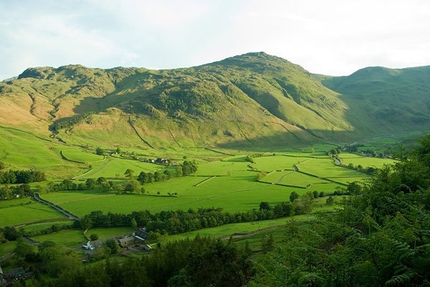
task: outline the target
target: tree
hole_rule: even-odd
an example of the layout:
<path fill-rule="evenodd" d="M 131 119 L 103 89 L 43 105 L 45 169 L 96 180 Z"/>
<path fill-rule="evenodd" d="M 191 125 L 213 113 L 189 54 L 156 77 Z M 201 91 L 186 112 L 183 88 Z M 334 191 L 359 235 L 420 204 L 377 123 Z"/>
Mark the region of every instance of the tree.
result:
<path fill-rule="evenodd" d="M 299 198 L 299 194 L 298 196 L 297 192 L 293 191 L 294 192 L 291 192 L 289 197 L 290 201 L 290 202 L 294 202 L 295 200 Z"/>
<path fill-rule="evenodd" d="M 262 250 L 265 254 L 266 253 L 274 249 L 274 240 L 273 235 L 271 232 L 269 236 L 265 235 L 262 238 Z"/>
<path fill-rule="evenodd" d="M 131 179 L 133 177 L 134 173 L 135 172 L 131 169 L 127 169 L 124 173 L 125 176 Z"/>
<path fill-rule="evenodd" d="M 104 244 L 107 249 L 108 247 L 109 252 L 111 255 L 116 254 L 119 252 L 119 247 L 116 241 L 112 239 L 108 239 Z"/>
<path fill-rule="evenodd" d="M 360 195 L 362 192 L 362 187 L 358 182 L 354 181 L 354 182 L 349 183 L 346 189 L 349 194 L 358 195 Z"/>
<path fill-rule="evenodd" d="M 91 234 L 90 236 L 90 240 L 93 241 L 100 239 L 98 238 L 100 237 L 96 234 Z"/>
<path fill-rule="evenodd" d="M 4 169 L 6 166 L 1 160 L 0 163 L 0 170 Z"/>
<path fill-rule="evenodd" d="M 139 174 L 137 179 L 142 185 L 148 182 L 148 177 L 147 173 L 142 171 L 143 172 L 139 172 L 141 173 Z"/>
<path fill-rule="evenodd" d="M 133 218 L 130 220 L 130 224 L 131 228 L 135 229 L 136 231 L 137 227 L 137 223 L 135 218 Z"/>
<path fill-rule="evenodd" d="M 96 154 L 99 155 L 104 155 L 105 153 L 105 151 L 100 147 L 99 146 L 96 150 Z"/>
<path fill-rule="evenodd" d="M 329 196 L 326 200 L 326 205 L 330 206 L 334 204 L 334 198 L 331 196 Z"/>
<path fill-rule="evenodd" d="M 163 172 L 163 173 L 165 176 L 165 180 L 167 180 L 171 179 L 172 175 L 171 171 L 169 169 L 165 169 Z"/>
<path fill-rule="evenodd" d="M 260 211 L 265 210 L 271 210 L 271 206 L 270 206 L 269 202 L 261 202 L 259 206 Z"/>
<path fill-rule="evenodd" d="M 156 171 L 154 173 L 154 180 L 155 182 L 159 182 L 162 181 L 161 175 L 162 175 L 160 172 Z"/>
<path fill-rule="evenodd" d="M 93 189 L 96 185 L 96 180 L 95 180 L 92 178 L 88 178 L 85 183 L 86 188 L 89 189 Z"/>
<path fill-rule="evenodd" d="M 176 176 L 179 177 L 183 176 L 182 167 L 180 166 L 176 166 Z"/>
<path fill-rule="evenodd" d="M 125 193 L 126 192 L 132 193 L 138 190 L 139 190 L 139 182 L 135 180 L 130 180 L 128 181 L 127 182 L 124 188 Z"/>
<path fill-rule="evenodd" d="M 80 219 L 80 223 L 81 229 L 86 230 L 87 230 L 92 227 L 92 222 L 93 224 L 91 217 L 88 215 L 86 215 Z"/>
<path fill-rule="evenodd" d="M 313 191 L 313 196 L 314 198 L 318 198 L 319 196 L 319 195 L 318 191 Z"/>
<path fill-rule="evenodd" d="M 14 241 L 20 237 L 20 236 L 19 232 L 14 227 L 7 226 L 3 228 L 3 232 L 4 238 L 8 240 L 9 241 Z"/>

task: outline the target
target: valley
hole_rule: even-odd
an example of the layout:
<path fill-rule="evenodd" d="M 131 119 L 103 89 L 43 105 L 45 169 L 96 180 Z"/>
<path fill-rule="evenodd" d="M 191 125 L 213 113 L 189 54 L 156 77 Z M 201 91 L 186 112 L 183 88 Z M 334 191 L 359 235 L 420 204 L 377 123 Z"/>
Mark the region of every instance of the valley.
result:
<path fill-rule="evenodd" d="M 375 214 L 382 211 L 377 207 L 363 211 L 365 203 L 351 207 L 365 197 L 370 202 L 374 186 L 396 188 L 407 196 L 417 189 L 427 189 L 426 169 L 419 166 L 402 166 L 416 163 L 416 153 L 407 152 L 421 146 L 416 142 L 430 131 L 429 66 L 397 70 L 375 67 L 365 68 L 345 77 L 315 75 L 286 60 L 260 52 L 241 55 L 201 66 L 170 70 L 150 70 L 143 68 L 92 69 L 77 65 L 29 68 L 17 77 L 0 83 L 0 240 L 0 265 L 10 268 L 42 266 L 41 271 L 51 280 L 64 273 L 51 263 L 69 259 L 78 271 L 83 261 L 92 268 L 109 258 L 124 259 L 124 267 L 138 255 L 126 248 L 119 248 L 117 239 L 145 228 L 148 236 L 145 240 L 154 250 L 149 252 L 138 244 L 142 260 L 156 260 L 147 254 L 163 252 L 175 244 L 212 244 L 204 240 L 211 240 L 228 249 L 232 241 L 254 262 L 271 259 L 276 246 L 290 246 L 286 238 L 294 239 L 298 245 L 305 241 L 300 235 L 315 230 L 332 242 L 322 246 L 331 250 L 329 244 L 339 244 L 327 230 L 333 228 L 340 232 L 334 236 L 344 237 L 337 216 L 341 216 L 352 225 L 364 225 L 363 237 L 379 231 L 383 224 Z M 82 248 L 88 241 L 99 241 L 101 245 L 95 251 Z M 54 248 L 59 255 L 53 259 L 43 252 L 44 248 Z M 356 222 L 347 213 L 361 218 Z M 307 236 L 316 242 L 321 237 Z"/>

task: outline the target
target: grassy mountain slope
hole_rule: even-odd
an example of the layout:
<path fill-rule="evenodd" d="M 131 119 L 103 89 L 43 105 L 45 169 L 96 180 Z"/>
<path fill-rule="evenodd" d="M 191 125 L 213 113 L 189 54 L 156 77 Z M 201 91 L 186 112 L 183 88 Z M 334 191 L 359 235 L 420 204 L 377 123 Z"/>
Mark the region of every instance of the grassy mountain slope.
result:
<path fill-rule="evenodd" d="M 430 66 L 401 69 L 389 69 L 381 67 L 371 67 L 362 69 L 349 76 L 341 77 L 328 78 L 322 81 L 327 87 L 337 92 L 342 94 L 341 99 L 350 107 L 355 109 L 356 113 L 362 119 L 368 119 L 362 122 L 358 119 L 354 121 L 356 127 L 363 130 L 370 129 L 377 132 L 392 132 L 404 130 L 411 130 L 428 129 L 430 124 Z M 375 123 L 372 125 L 367 124 L 369 120 Z"/>
<path fill-rule="evenodd" d="M 139 68 L 90 69 L 79 65 L 70 65 L 57 68 L 45 67 L 27 69 L 16 79 L 0 83 L 0 126 L 11 127 L 70 144 L 82 146 L 127 146 L 150 150 L 162 148 L 214 147 L 235 148 L 280 148 L 290 146 L 305 145 L 319 141 L 349 141 L 387 131 L 402 129 L 417 130 L 428 124 L 428 101 L 426 94 L 430 89 L 425 79 L 428 74 L 428 68 L 393 70 L 378 68 L 364 69 L 348 77 L 316 77 L 299 66 L 280 58 L 262 53 L 249 53 L 201 66 L 183 69 L 165 70 L 150 70 Z M 405 119 L 399 121 L 393 111 Z"/>

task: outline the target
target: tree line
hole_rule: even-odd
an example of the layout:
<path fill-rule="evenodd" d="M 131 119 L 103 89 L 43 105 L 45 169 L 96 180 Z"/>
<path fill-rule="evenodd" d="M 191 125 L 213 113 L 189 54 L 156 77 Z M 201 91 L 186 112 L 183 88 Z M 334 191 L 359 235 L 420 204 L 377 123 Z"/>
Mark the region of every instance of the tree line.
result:
<path fill-rule="evenodd" d="M 315 197 L 313 193 L 308 193 L 299 198 L 298 194 L 293 192 L 294 198 L 291 202 L 282 202 L 278 203 L 272 207 L 268 202 L 264 202 L 260 203 L 259 207 L 245 212 L 237 212 L 233 213 L 227 212 L 223 212 L 223 208 L 200 208 L 196 210 L 190 209 L 186 211 L 181 210 L 173 211 L 164 211 L 153 213 L 147 210 L 133 212 L 129 214 L 111 213 L 104 214 L 102 211 L 94 211 L 89 214 L 85 215 L 79 220 L 74 222 L 74 228 L 79 228 L 85 230 L 92 228 L 123 227 L 128 226 L 141 227 L 145 227 L 148 232 L 163 234 L 175 234 L 199 230 L 205 228 L 220 226 L 225 224 L 247 222 L 273 219 L 287 217 L 300 214 L 306 214 L 312 212 L 312 204 Z"/>
<path fill-rule="evenodd" d="M 0 184 L 24 184 L 28 183 L 45 181 L 46 179 L 45 173 L 41 171 L 33 170 L 9 170 L 5 171 L 0 171 Z"/>

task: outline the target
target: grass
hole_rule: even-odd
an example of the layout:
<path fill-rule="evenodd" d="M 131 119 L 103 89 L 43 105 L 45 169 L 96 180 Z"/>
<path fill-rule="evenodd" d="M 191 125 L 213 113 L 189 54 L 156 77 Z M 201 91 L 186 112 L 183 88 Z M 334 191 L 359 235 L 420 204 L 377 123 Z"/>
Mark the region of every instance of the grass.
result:
<path fill-rule="evenodd" d="M 360 164 L 363 168 L 370 167 L 382 168 L 385 165 L 390 165 L 395 163 L 396 162 L 391 159 L 386 158 L 364 157 L 359 155 L 353 154 L 342 154 L 341 153 L 340 158 L 342 160 L 342 164 L 347 165 L 351 163 L 355 166 L 359 165 Z"/>
<path fill-rule="evenodd" d="M 36 236 L 32 238 L 34 240 L 38 242 L 51 241 L 55 242 L 56 244 L 63 245 L 70 248 L 75 248 L 80 247 L 85 241 L 86 243 L 86 238 L 81 230 L 65 230 L 61 231 L 45 235 Z"/>
<path fill-rule="evenodd" d="M 21 224 L 30 223 L 37 221 L 56 218 L 63 218 L 64 216 L 60 213 L 53 209 L 47 206 L 32 200 L 30 204 L 19 205 L 15 205 L 3 208 L 0 209 L 0 217 L 1 219 L 0 226 L 8 226 Z"/>
<path fill-rule="evenodd" d="M 26 225 L 22 228 L 27 232 L 39 231 L 47 229 L 53 226 L 54 225 L 72 225 L 73 223 L 72 221 L 68 221 L 62 220 L 64 221 L 57 221 L 38 223 Z"/>
<path fill-rule="evenodd" d="M 258 207 L 260 202 L 267 201 L 271 204 L 289 200 L 289 195 L 293 190 L 300 195 L 315 191 L 331 194 L 342 185 L 335 182 L 346 183 L 369 178 L 368 175 L 334 165 L 330 157 L 303 157 L 300 152 L 295 158 L 293 153 L 287 156 L 283 155 L 258 157 L 255 166 L 261 165 L 267 168 L 280 165 L 284 166 L 285 160 L 295 163 L 302 170 L 314 176 L 290 171 L 275 171 L 263 178 L 264 183 L 256 181 L 258 172 L 248 169 L 249 162 L 243 161 L 243 156 L 231 157 L 226 160 L 200 163 L 198 172 L 192 176 L 177 178 L 164 182 L 145 184 L 144 187 L 147 193 L 142 195 L 105 193 L 96 191 L 72 191 L 46 194 L 42 197 L 55 203 L 79 216 L 98 210 L 105 212 L 130 213 L 133 211 L 146 210 L 153 212 L 159 212 L 163 210 L 186 210 L 190 208 L 196 209 L 202 207 L 222 207 L 226 212 L 247 211 Z M 364 164 L 369 158 L 361 158 Z M 170 194 L 177 193 L 177 196 L 167 196 Z M 212 180 L 205 181 L 208 177 Z M 136 169 L 136 174 L 140 171 Z"/>
<path fill-rule="evenodd" d="M 15 250 L 16 246 L 16 241 L 11 241 L 13 242 L 0 243 L 0 258 L 5 255 L 11 253 Z"/>
<path fill-rule="evenodd" d="M 78 178 L 96 178 L 100 177 L 111 178 L 125 178 L 124 173 L 127 169 L 131 169 L 135 171 L 136 175 L 142 171 L 149 172 L 153 172 L 160 169 L 164 171 L 164 166 L 128 159 L 120 159 L 112 157 L 109 157 L 104 160 L 96 162 L 92 164 L 92 170 L 84 175 L 78 176 Z"/>
<path fill-rule="evenodd" d="M 305 222 L 313 219 L 315 215 L 309 214 L 311 215 L 301 215 L 292 217 L 261 221 L 255 222 L 239 223 L 229 224 L 217 227 L 203 229 L 191 232 L 180 234 L 174 235 L 170 235 L 167 237 L 162 237 L 160 241 L 162 243 L 189 238 L 191 239 L 198 235 L 203 237 L 207 237 L 224 238 L 231 236 L 236 237 L 235 241 L 240 239 L 238 238 L 248 239 L 254 233 L 258 233 L 262 232 L 266 230 L 274 230 L 272 229 L 284 226 L 287 222 L 291 220 L 295 220 L 301 222 Z"/>
<path fill-rule="evenodd" d="M 118 227 L 114 228 L 99 228 L 89 229 L 85 235 L 89 237 L 92 234 L 97 234 L 101 240 L 102 240 L 118 236 L 120 235 L 133 233 L 135 230 L 130 227 Z"/>
<path fill-rule="evenodd" d="M 62 146 L 60 150 L 63 154 L 65 158 L 69 160 L 83 163 L 88 164 L 93 164 L 96 162 L 101 161 L 105 158 L 103 156 L 95 154 L 93 151 L 78 149 L 76 147 Z"/>

